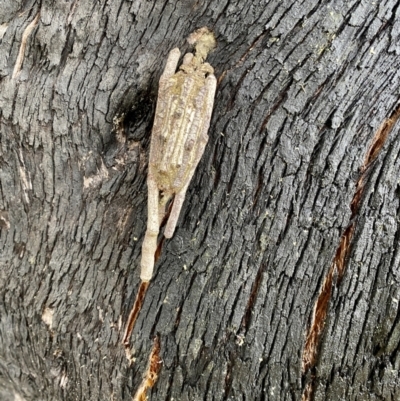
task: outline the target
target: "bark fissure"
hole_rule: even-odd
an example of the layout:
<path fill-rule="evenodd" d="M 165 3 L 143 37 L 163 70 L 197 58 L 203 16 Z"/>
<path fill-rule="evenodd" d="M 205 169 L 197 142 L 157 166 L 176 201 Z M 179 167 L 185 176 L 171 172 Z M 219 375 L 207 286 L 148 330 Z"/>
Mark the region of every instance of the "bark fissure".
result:
<path fill-rule="evenodd" d="M 28 39 L 34 29 L 37 25 L 39 21 L 40 16 L 40 12 L 38 12 L 34 19 L 31 21 L 25 29 L 23 33 L 20 48 L 18 55 L 13 72 L 12 77 L 13 79 L 17 78 L 18 75 L 20 71 L 24 60 L 25 52 L 26 47 Z"/>
<path fill-rule="evenodd" d="M 271 117 L 287 98 L 287 93 L 293 82 L 293 81 L 294 80 L 290 79 L 282 90 L 278 95 L 274 103 L 269 107 L 268 112 L 263 120 L 261 125 L 259 131 L 260 134 L 265 131 L 265 127 L 266 127 Z"/>
<path fill-rule="evenodd" d="M 156 336 L 154 339 L 153 346 L 150 354 L 149 359 L 148 367 L 145 373 L 145 375 L 134 397 L 133 396 L 133 401 L 147 401 L 147 392 L 153 387 L 157 380 L 159 372 L 161 367 L 162 361 L 160 357 L 160 352 L 161 348 L 159 336 Z"/>
<path fill-rule="evenodd" d="M 126 325 L 126 327 L 122 342 L 125 347 L 128 348 L 130 347 L 130 338 L 136 321 L 143 304 L 144 300 L 149 284 L 149 282 L 141 282 L 137 295 L 130 313 Z"/>
<path fill-rule="evenodd" d="M 313 395 L 315 376 L 314 369 L 317 363 L 321 337 L 323 332 L 327 316 L 333 286 L 336 278 L 336 284 L 339 285 L 344 275 L 346 262 L 350 254 L 353 235 L 356 227 L 356 221 L 361 203 L 369 169 L 377 158 L 389 134 L 400 117 L 400 105 L 398 105 L 390 117 L 384 121 L 376 132 L 366 153 L 363 164 L 360 169 L 360 175 L 356 185 L 356 189 L 350 206 L 351 212 L 350 224 L 346 229 L 341 237 L 334 259 L 323 283 L 315 305 L 311 324 L 306 337 L 302 360 L 302 370 L 304 380 L 309 371 L 311 374 L 310 381 L 306 383 L 302 398 L 303 401 L 308 401 L 312 399 Z"/>

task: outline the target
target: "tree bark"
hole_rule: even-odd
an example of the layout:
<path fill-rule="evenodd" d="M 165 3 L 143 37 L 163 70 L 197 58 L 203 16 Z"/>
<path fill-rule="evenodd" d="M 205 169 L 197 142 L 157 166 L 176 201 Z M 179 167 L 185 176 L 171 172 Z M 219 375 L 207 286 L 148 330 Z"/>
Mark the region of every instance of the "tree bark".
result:
<path fill-rule="evenodd" d="M 0 399 L 8 400 L 129 400 L 136 396 L 146 374 L 153 374 L 154 386 L 146 391 L 151 400 L 400 400 L 400 204 L 400 135 L 399 131 L 400 61 L 400 2 L 304 1 L 87 1 L 58 2 L 29 0 L 3 2 L 0 6 L 0 252 Z M 190 49 L 185 40 L 192 31 L 206 25 L 214 32 L 219 46 L 207 59 L 216 71 L 218 86 L 206 151 L 190 185 L 174 237 L 164 243 L 130 340 L 131 364 L 121 343 L 124 327 L 139 287 L 140 248 L 146 227 L 146 181 L 148 152 L 159 78 L 169 51 L 176 46 L 184 53 Z"/>

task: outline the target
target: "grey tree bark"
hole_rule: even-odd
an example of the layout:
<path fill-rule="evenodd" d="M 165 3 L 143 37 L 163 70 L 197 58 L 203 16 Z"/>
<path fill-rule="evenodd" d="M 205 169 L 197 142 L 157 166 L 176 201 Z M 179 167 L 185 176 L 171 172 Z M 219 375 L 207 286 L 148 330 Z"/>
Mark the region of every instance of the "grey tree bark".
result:
<path fill-rule="evenodd" d="M 399 133 L 400 59 L 400 1 L 392 0 L 382 2 L 297 0 L 235 1 L 55 1 L 15 0 L 0 3 L 0 396 L 1 400 L 129 400 L 136 395 L 145 375 L 152 374 L 155 382 L 146 394 L 152 400 L 400 400 L 400 242 L 400 137 Z M 208 26 L 216 35 L 218 47 L 209 57 L 219 81 L 207 148 L 191 183 L 174 237 L 165 242 L 131 337 L 133 363 L 129 363 L 121 341 L 125 323 L 138 290 L 140 250 L 146 223 L 146 178 L 149 141 L 156 100 L 157 83 L 169 50 L 176 46 L 187 52 L 186 36 L 201 26 Z"/>

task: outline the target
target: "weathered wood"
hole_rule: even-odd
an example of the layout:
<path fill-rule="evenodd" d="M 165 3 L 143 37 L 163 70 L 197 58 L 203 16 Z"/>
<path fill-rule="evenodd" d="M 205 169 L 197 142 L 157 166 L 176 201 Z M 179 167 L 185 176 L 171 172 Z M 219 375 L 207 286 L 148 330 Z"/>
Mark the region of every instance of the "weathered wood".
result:
<path fill-rule="evenodd" d="M 130 400 L 140 386 L 158 335 L 161 365 L 155 385 L 148 394 L 150 400 L 375 400 L 400 399 L 399 356 L 400 205 L 400 138 L 396 112 L 400 94 L 399 2 L 346 1 L 186 2 L 109 1 L 52 2 L 45 0 L 0 4 L 0 270 L 0 398 L 34 400 Z M 207 26 L 214 31 L 219 47 L 208 56 L 219 81 L 207 147 L 189 188 L 174 237 L 165 242 L 131 338 L 135 362 L 130 366 L 121 343 L 125 322 L 138 290 L 140 251 L 146 223 L 146 179 L 149 142 L 159 78 L 169 51 L 176 46 L 187 52 L 186 38 L 195 28 Z M 316 361 L 303 370 L 303 353 L 316 302 L 346 228 L 355 224 L 342 278 L 334 275 L 324 328 L 316 346 Z M 377 133 L 392 115 L 391 131 L 367 171 L 355 216 L 351 208 L 366 155 Z M 15 69 L 26 29 L 39 16 L 27 38 L 21 69 Z"/>

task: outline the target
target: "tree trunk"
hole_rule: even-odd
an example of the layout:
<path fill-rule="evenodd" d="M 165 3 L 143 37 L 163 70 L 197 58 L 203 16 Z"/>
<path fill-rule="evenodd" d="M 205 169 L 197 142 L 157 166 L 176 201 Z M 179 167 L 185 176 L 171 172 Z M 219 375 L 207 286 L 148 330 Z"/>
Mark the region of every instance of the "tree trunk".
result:
<path fill-rule="evenodd" d="M 137 395 L 145 377 L 153 376 L 146 395 L 153 400 L 400 400 L 400 180 L 399 98 L 400 94 L 400 3 L 396 1 L 375 2 L 353 1 L 191 1 L 18 1 L 0 3 L 0 167 L 0 400 L 130 400 Z M 160 257 L 133 330 L 128 353 L 121 344 L 124 328 L 138 290 L 141 244 L 146 227 L 147 207 L 146 177 L 150 135 L 157 95 L 158 81 L 169 51 L 178 46 L 183 53 L 191 49 L 185 40 L 192 31 L 206 25 L 214 32 L 219 46 L 208 58 L 219 81 L 206 151 L 189 188 L 174 237 L 163 242 Z"/>

